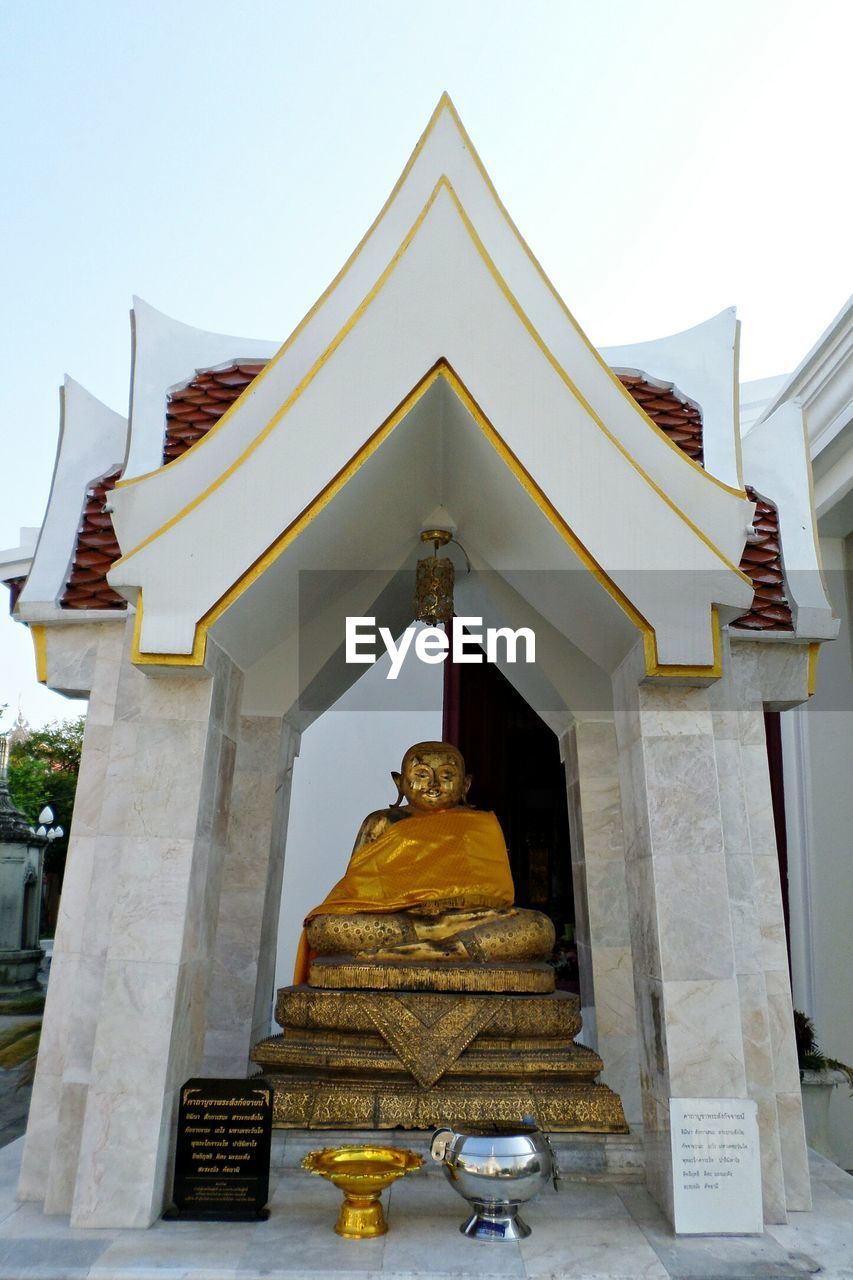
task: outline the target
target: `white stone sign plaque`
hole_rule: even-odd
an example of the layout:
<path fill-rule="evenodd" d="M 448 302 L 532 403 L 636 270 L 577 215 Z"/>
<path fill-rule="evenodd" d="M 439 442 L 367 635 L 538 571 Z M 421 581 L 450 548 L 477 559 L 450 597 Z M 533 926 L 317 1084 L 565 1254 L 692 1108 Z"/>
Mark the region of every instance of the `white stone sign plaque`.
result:
<path fill-rule="evenodd" d="M 705 1234 L 716 1233 L 749 1234 L 763 1232 L 763 1220 L 760 1161 L 756 1103 L 752 1100 L 708 1098 L 671 1098 L 670 1111 L 674 1198 L 674 1227 L 677 1234 Z"/>

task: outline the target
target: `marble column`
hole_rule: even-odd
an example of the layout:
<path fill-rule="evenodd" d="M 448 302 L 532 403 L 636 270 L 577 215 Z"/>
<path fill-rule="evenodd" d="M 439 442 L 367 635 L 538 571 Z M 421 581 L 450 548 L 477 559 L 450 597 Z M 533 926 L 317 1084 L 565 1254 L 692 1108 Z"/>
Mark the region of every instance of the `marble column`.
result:
<path fill-rule="evenodd" d="M 104 927 L 106 939 L 83 1125 L 72 1198 L 71 1223 L 80 1227 L 144 1227 L 160 1214 L 168 1191 L 175 1102 L 180 1084 L 201 1069 L 237 738 L 242 675 L 208 637 L 207 677 L 152 678 L 132 668 L 125 653 L 121 668 L 113 733 L 118 773 L 105 790 L 99 825 L 109 843 L 115 868 L 111 917 Z"/>
<path fill-rule="evenodd" d="M 88 627 L 81 655 L 81 628 L 68 628 L 77 638 L 75 673 L 56 669 L 55 650 L 62 660 L 66 646 L 51 645 L 51 666 L 48 673 L 51 687 L 71 682 L 71 687 L 90 689 L 79 774 L 37 1065 L 25 1139 L 18 1193 L 20 1199 L 49 1200 L 56 1212 L 68 1212 L 71 1198 L 60 1195 L 60 1187 L 73 1181 L 88 1082 L 88 1071 L 99 993 L 99 974 L 109 921 L 110 889 L 115 859 L 100 826 L 101 811 L 109 775 L 118 682 L 126 628 L 124 619 Z"/>
<path fill-rule="evenodd" d="M 767 1022 L 786 1205 L 788 1210 L 809 1210 L 812 1204 L 794 1024 L 785 927 L 764 720 L 764 703 L 784 703 L 786 694 L 794 702 L 797 686 L 805 686 L 806 646 L 785 646 L 738 642 L 731 644 L 731 680 L 738 709 L 738 732 L 744 783 L 744 795 L 753 869 L 757 940 L 766 996 Z"/>
<path fill-rule="evenodd" d="M 270 1032 L 275 967 L 276 937 L 293 764 L 300 737 L 281 717 L 243 715 L 240 722 L 228 828 L 228 845 L 224 865 L 204 1049 L 203 1075 L 244 1077 L 247 1073 L 251 1046 Z"/>
<path fill-rule="evenodd" d="M 759 906 L 749 818 L 750 803 L 742 747 L 742 733 L 745 727 L 751 735 L 756 724 L 743 707 L 734 677 L 732 656 L 727 635 L 724 639 L 724 677 L 709 689 L 714 730 L 716 765 L 719 779 L 726 863 L 748 1091 L 757 1105 L 761 1148 L 762 1185 L 764 1216 L 768 1223 L 784 1223 L 787 1219 L 784 1181 Z"/>
<path fill-rule="evenodd" d="M 585 1031 L 605 1063 L 601 1079 L 620 1095 L 629 1124 L 642 1121 L 639 1074 L 639 1050 L 634 994 L 616 730 L 613 721 L 587 721 L 574 724 L 563 738 L 568 791 L 577 936 Z"/>
<path fill-rule="evenodd" d="M 613 677 L 625 843 L 634 984 L 640 1039 L 640 1073 L 644 1126 L 647 1184 L 664 1211 L 672 1218 L 672 1167 L 670 1147 L 669 1098 L 747 1098 L 747 1080 L 725 857 L 722 817 L 709 692 L 706 688 L 667 687 L 645 681 L 643 655 L 638 644 Z"/>

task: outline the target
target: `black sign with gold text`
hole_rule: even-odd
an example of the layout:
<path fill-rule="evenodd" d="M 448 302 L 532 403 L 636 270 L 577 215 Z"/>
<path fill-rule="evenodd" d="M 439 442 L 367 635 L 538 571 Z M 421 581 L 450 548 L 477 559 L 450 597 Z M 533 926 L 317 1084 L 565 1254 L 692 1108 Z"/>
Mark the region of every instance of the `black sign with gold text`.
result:
<path fill-rule="evenodd" d="M 266 1083 L 242 1079 L 213 1079 L 193 1078 L 182 1086 L 180 1096 L 173 1197 L 175 1208 L 166 1212 L 167 1217 L 219 1220 L 241 1220 L 267 1217 L 272 1119 L 272 1090 Z"/>

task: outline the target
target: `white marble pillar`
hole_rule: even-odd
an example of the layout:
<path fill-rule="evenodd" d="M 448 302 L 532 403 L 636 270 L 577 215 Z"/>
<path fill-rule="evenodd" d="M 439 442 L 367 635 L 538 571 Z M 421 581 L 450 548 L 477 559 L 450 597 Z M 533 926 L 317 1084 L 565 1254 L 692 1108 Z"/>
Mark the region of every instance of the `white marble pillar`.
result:
<path fill-rule="evenodd" d="M 161 1212 L 168 1187 L 175 1101 L 180 1084 L 201 1068 L 236 746 L 242 675 L 208 637 L 207 677 L 151 678 L 133 669 L 124 657 L 119 685 L 114 734 L 121 730 L 123 767 L 120 780 L 106 789 L 99 821 L 109 840 L 116 870 L 81 1141 L 72 1198 L 71 1225 L 86 1227 L 139 1227 L 149 1225 Z"/>
<path fill-rule="evenodd" d="M 757 1105 L 761 1148 L 763 1208 L 766 1222 L 783 1224 L 787 1219 L 781 1147 L 758 896 L 749 819 L 750 801 L 748 797 L 741 738 L 744 718 L 740 695 L 734 677 L 731 651 L 724 637 L 724 677 L 709 689 L 714 729 L 716 766 L 719 778 L 724 842 L 748 1092 Z M 754 730 L 754 719 L 747 715 L 749 733 Z"/>
<path fill-rule="evenodd" d="M 708 689 L 644 683 L 643 655 L 638 644 L 613 677 L 623 814 L 635 993 L 641 1046 L 640 1059 L 647 1185 L 666 1213 L 672 1218 L 672 1171 L 669 1128 L 669 1098 L 744 1098 L 748 1096 L 711 709 Z"/>
<path fill-rule="evenodd" d="M 639 1050 L 634 994 L 617 743 L 613 721 L 588 721 L 574 724 L 563 738 L 569 802 L 573 872 L 585 1029 L 592 1033 L 589 1039 L 605 1062 L 601 1079 L 620 1095 L 629 1124 L 642 1121 L 639 1074 Z"/>
<path fill-rule="evenodd" d="M 278 716 L 241 716 L 230 810 L 227 853 L 224 866 L 204 1050 L 203 1075 L 245 1077 L 252 1044 L 269 1034 L 275 969 L 276 929 L 279 912 L 285 839 L 294 759 L 300 736 Z"/>
<path fill-rule="evenodd" d="M 75 666 L 87 668 L 72 677 L 72 687 L 81 688 L 83 679 L 90 692 L 76 796 L 36 1073 L 25 1139 L 18 1192 L 20 1199 L 53 1200 L 55 1211 L 68 1212 L 71 1200 L 59 1197 L 59 1188 L 73 1179 L 83 1115 L 99 993 L 98 970 L 106 943 L 111 878 L 115 859 L 107 841 L 102 839 L 101 810 L 108 780 L 113 740 L 113 724 L 125 627 L 125 619 L 86 627 L 85 654 L 80 653 L 81 628 L 67 628 L 78 641 Z M 70 673 L 56 669 L 55 650 L 62 660 L 65 647 L 51 643 L 48 676 L 51 686 L 62 687 Z"/>
<path fill-rule="evenodd" d="M 807 658 L 805 645 L 779 652 L 782 647 L 740 642 L 731 644 L 732 681 L 738 703 L 739 738 L 744 780 L 744 793 L 753 865 L 755 913 L 766 997 L 767 1020 L 786 1203 L 788 1210 L 809 1210 L 812 1203 L 795 1036 L 785 928 L 764 719 L 764 702 L 775 703 L 787 693 L 791 697 L 798 683 L 803 685 Z"/>

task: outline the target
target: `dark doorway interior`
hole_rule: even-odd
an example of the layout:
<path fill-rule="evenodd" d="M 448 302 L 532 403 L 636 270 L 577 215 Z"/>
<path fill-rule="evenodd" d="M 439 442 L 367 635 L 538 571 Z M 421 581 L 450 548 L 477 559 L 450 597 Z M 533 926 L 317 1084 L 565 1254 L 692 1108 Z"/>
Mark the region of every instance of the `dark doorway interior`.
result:
<path fill-rule="evenodd" d="M 506 839 L 518 906 L 535 909 L 552 917 L 558 941 L 556 956 L 559 986 L 577 990 L 577 967 L 574 943 L 574 911 L 569 830 L 565 776 L 556 736 L 495 666 L 484 661 L 479 664 L 445 663 L 444 738 L 460 747 L 473 780 L 469 800 L 475 807 L 495 811 Z"/>

